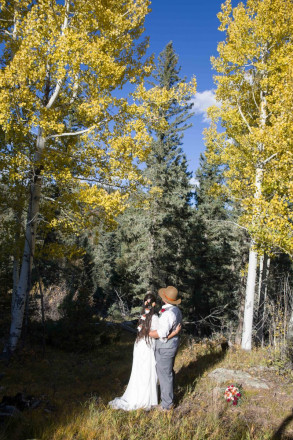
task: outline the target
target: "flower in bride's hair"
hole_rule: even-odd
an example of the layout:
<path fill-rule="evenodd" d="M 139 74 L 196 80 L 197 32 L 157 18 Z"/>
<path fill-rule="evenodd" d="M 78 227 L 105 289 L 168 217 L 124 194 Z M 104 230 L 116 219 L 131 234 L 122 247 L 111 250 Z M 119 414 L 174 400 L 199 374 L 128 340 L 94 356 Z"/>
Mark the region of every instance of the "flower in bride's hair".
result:
<path fill-rule="evenodd" d="M 140 332 L 142 330 L 142 326 L 141 325 L 137 327 L 138 332 Z"/>
<path fill-rule="evenodd" d="M 146 316 L 145 315 L 141 315 L 140 319 L 143 320 L 147 319 L 146 318 Z"/>
<path fill-rule="evenodd" d="M 147 314 L 151 311 L 150 310 L 146 308 L 145 310 L 145 314 Z"/>

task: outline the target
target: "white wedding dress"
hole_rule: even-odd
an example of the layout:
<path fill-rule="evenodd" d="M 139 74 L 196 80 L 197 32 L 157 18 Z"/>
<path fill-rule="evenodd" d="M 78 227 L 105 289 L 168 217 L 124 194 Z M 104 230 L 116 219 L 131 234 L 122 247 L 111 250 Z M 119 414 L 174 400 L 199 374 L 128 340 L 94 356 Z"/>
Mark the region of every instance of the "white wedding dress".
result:
<path fill-rule="evenodd" d="M 135 410 L 141 408 L 148 410 L 153 406 L 158 405 L 157 382 L 156 363 L 154 353 L 155 343 L 155 339 L 149 338 L 150 343 L 148 345 L 145 339 L 141 339 L 134 344 L 132 370 L 128 385 L 122 397 L 118 397 L 108 403 L 113 409 L 121 409 L 126 411 Z M 153 315 L 151 325 L 151 330 L 156 330 L 158 327 L 158 321 L 159 319 L 157 315 Z"/>

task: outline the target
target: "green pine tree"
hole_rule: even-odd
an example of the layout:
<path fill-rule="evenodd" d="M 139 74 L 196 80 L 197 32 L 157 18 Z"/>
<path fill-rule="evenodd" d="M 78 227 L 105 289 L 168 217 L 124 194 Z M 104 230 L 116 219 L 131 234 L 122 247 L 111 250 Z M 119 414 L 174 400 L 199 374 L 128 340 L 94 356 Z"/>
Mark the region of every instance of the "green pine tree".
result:
<path fill-rule="evenodd" d="M 248 253 L 248 239 L 244 230 L 237 226 L 237 208 L 223 197 L 216 197 L 212 192 L 212 187 L 222 182 L 222 172 L 220 167 L 211 166 L 206 160 L 205 156 L 201 155 L 199 168 L 196 173 L 198 183 L 196 191 L 196 204 L 194 214 L 194 245 L 195 251 L 194 287 L 190 309 L 196 321 L 203 317 L 213 315 L 210 319 L 202 324 L 204 331 L 216 330 L 221 332 L 226 331 L 232 321 L 235 332 L 238 324 L 238 315 L 244 293 L 244 282 L 245 275 L 241 270 L 247 261 Z"/>
<path fill-rule="evenodd" d="M 159 287 L 172 284 L 178 287 L 182 293 L 188 290 L 186 269 L 187 265 L 188 241 L 191 213 L 190 201 L 192 196 L 192 188 L 190 184 L 191 173 L 188 172 L 186 158 L 182 150 L 182 143 L 185 130 L 191 126 L 188 121 L 192 115 L 191 109 L 192 105 L 191 100 L 192 96 L 187 95 L 183 107 L 175 99 L 167 110 L 162 110 L 162 114 L 168 123 L 166 131 L 154 131 L 152 150 L 147 160 L 144 174 L 151 182 L 149 189 L 149 210 L 131 207 L 120 219 L 121 249 L 120 264 L 124 264 L 132 282 L 128 287 L 134 296 L 143 294 L 147 289 L 156 292 Z M 172 42 L 170 41 L 159 56 L 153 85 L 170 89 L 185 81 L 179 77 L 178 56 L 174 51 Z M 154 195 L 155 188 L 159 191 L 159 195 Z"/>

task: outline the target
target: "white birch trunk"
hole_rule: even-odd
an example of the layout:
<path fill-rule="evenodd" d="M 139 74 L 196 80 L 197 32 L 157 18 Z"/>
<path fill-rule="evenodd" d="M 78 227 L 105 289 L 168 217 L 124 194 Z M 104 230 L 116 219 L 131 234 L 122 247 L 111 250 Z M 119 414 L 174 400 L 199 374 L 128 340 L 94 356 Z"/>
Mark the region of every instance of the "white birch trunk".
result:
<path fill-rule="evenodd" d="M 25 236 L 25 242 L 21 268 L 18 284 L 14 296 L 14 300 L 12 306 L 12 318 L 10 330 L 9 346 L 10 351 L 14 351 L 21 335 L 24 313 L 29 280 L 31 274 L 33 257 L 34 253 L 38 217 L 39 213 L 39 205 L 41 193 L 41 181 L 40 170 L 34 177 L 31 186 L 30 202 L 28 212 Z M 38 163 L 41 157 L 45 144 L 45 140 L 40 129 L 37 141 L 37 151 L 35 161 Z"/>
<path fill-rule="evenodd" d="M 12 301 L 12 310 L 14 305 L 16 292 L 19 279 L 19 261 L 17 257 L 15 256 L 14 255 L 13 266 L 13 282 Z"/>
<path fill-rule="evenodd" d="M 12 318 L 10 330 L 9 347 L 10 351 L 14 351 L 21 335 L 26 301 L 26 297 L 28 293 L 29 285 L 28 285 L 31 275 L 36 236 L 38 218 L 41 193 L 42 180 L 40 167 L 41 161 L 45 147 L 46 139 L 43 134 L 42 129 L 39 129 L 36 145 L 36 151 L 34 163 L 36 164 L 37 170 L 32 178 L 30 199 L 25 236 L 25 243 L 19 280 L 14 297 L 14 302 L 12 305 Z M 49 109 L 53 106 L 61 90 L 62 80 L 58 80 L 53 93 L 49 99 L 48 90 L 45 93 L 46 108 Z M 61 32 L 64 36 L 64 30 L 68 27 L 70 4 L 70 0 L 65 0 L 65 14 Z M 16 22 L 13 29 L 17 29 Z"/>
<path fill-rule="evenodd" d="M 259 261 L 259 274 L 258 291 L 258 297 L 257 301 L 258 307 L 260 306 L 261 292 L 261 288 L 263 279 L 264 263 L 264 255 L 261 255 Z"/>
<path fill-rule="evenodd" d="M 253 314 L 257 268 L 257 260 L 258 258 L 256 250 L 254 250 L 253 238 L 250 245 L 248 275 L 247 279 L 245 305 L 242 340 L 242 348 L 246 350 L 251 350 L 252 344 Z M 262 194 L 262 185 L 264 170 L 264 162 L 260 160 L 256 165 L 255 184 L 254 200 L 259 200 Z M 266 125 L 267 115 L 267 109 L 266 92 L 262 90 L 260 92 L 260 127 L 263 131 Z M 264 152 L 264 144 L 260 142 L 257 147 L 260 154 Z M 251 134 L 251 128 L 245 119 L 243 114 L 240 114 L 248 126 L 249 130 Z M 265 59 L 266 52 L 267 48 L 262 55 L 262 59 Z M 262 72 L 262 76 L 266 76 L 266 72 Z M 240 113 L 241 109 L 239 109 Z"/>
<path fill-rule="evenodd" d="M 253 313 L 254 306 L 255 286 L 256 282 L 257 266 L 257 253 L 253 247 L 253 242 L 251 242 L 249 255 L 249 259 L 248 274 L 246 288 L 245 304 L 244 315 L 243 330 L 241 347 L 246 350 L 251 350 L 252 342 Z"/>
<path fill-rule="evenodd" d="M 258 304 L 257 323 L 257 327 L 256 338 L 263 348 L 264 344 L 264 328 L 266 308 L 266 302 L 268 282 L 270 263 L 270 258 L 265 254 L 262 258 L 263 267 L 261 272 L 260 270 L 259 289 L 259 299 Z"/>
<path fill-rule="evenodd" d="M 287 338 L 290 343 L 293 344 L 293 309 L 292 309 L 290 318 L 288 326 Z"/>
<path fill-rule="evenodd" d="M 241 345 L 243 349 L 247 350 L 251 350 L 252 344 L 253 313 L 256 281 L 257 269 L 257 260 L 258 258 L 256 250 L 254 250 L 254 243 L 252 239 L 250 246 L 249 257 L 248 270 L 248 274 L 246 288 L 245 304 L 244 317 L 243 328 L 242 341 Z M 263 170 L 260 166 L 256 171 L 255 187 L 256 187 L 255 195 L 255 199 L 259 199 L 261 192 L 261 187 L 263 175 Z"/>
<path fill-rule="evenodd" d="M 239 292 L 240 300 L 240 305 L 238 313 L 238 324 L 235 337 L 235 344 L 239 345 L 240 346 L 241 345 L 241 341 L 243 330 L 244 315 L 245 305 L 245 293 L 246 281 L 246 277 L 243 275 L 241 278 L 241 283 Z M 246 262 L 246 258 L 243 254 L 242 259 L 242 263 L 245 264 Z"/>
<path fill-rule="evenodd" d="M 14 240 L 15 240 L 14 246 L 15 246 L 13 258 L 13 287 L 12 294 L 11 309 L 12 311 L 15 299 L 15 295 L 16 293 L 19 280 L 19 276 L 20 262 L 19 253 L 16 248 L 19 244 L 21 227 L 22 215 L 22 210 L 18 211 L 18 209 L 14 214 L 16 228 Z"/>

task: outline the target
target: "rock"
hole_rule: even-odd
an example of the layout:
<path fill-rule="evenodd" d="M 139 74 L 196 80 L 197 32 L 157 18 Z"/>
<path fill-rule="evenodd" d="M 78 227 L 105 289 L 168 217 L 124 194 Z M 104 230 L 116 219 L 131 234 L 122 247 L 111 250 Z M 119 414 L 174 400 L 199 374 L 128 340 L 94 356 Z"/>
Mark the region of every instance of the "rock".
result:
<path fill-rule="evenodd" d="M 38 407 L 41 403 L 41 401 L 39 400 L 35 400 L 31 403 L 30 408 L 30 409 L 34 409 Z"/>
<path fill-rule="evenodd" d="M 0 405 L 0 417 L 13 416 L 19 415 L 20 413 L 20 412 L 15 406 L 7 405 Z"/>
<path fill-rule="evenodd" d="M 27 396 L 22 393 L 18 393 L 14 396 L 3 396 L 2 400 L 0 404 L 0 410 L 1 412 L 3 408 L 10 407 L 15 407 L 18 411 L 23 411 L 27 409 L 34 409 L 40 405 L 41 404 L 41 400 L 37 399 L 32 396 Z"/>
<path fill-rule="evenodd" d="M 227 382 L 234 383 L 238 383 L 244 386 L 259 389 L 269 389 L 268 384 L 264 381 L 253 377 L 248 373 L 243 371 L 237 370 L 231 370 L 223 368 L 217 368 L 207 375 L 214 380 L 219 384 L 223 384 Z"/>
<path fill-rule="evenodd" d="M 56 406 L 53 405 L 49 402 L 46 403 L 46 408 L 44 410 L 45 412 L 50 413 L 55 412 L 57 410 Z"/>
<path fill-rule="evenodd" d="M 249 368 L 249 371 L 252 372 L 257 372 L 255 373 L 264 372 L 277 371 L 278 369 L 276 367 L 272 366 L 269 367 L 265 366 L 260 366 L 256 367 L 253 367 Z"/>

